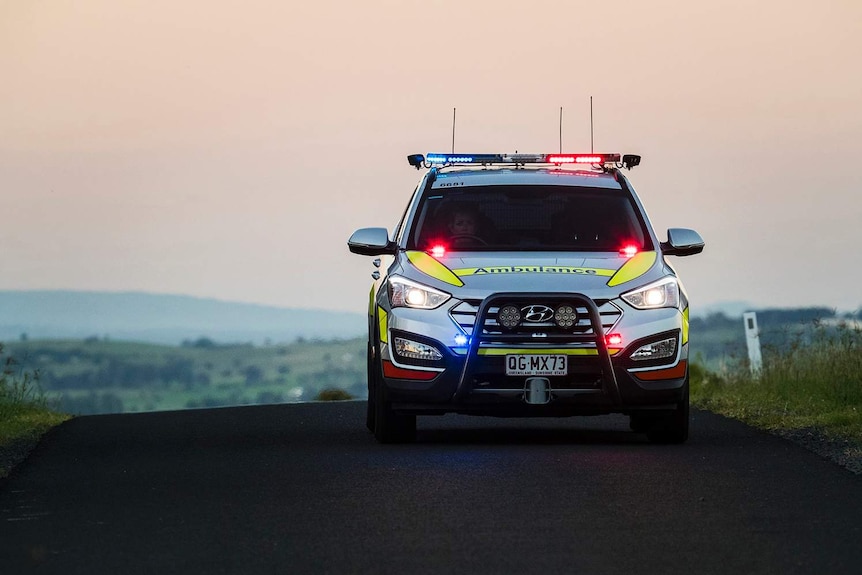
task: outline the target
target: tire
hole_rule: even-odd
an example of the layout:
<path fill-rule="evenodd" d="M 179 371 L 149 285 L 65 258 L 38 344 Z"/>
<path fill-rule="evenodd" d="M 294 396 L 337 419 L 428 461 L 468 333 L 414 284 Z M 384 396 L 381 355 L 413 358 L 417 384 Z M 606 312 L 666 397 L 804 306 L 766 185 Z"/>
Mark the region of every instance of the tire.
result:
<path fill-rule="evenodd" d="M 650 428 L 651 423 L 648 416 L 640 414 L 631 414 L 630 419 L 629 426 L 632 431 L 638 433 L 646 433 Z"/>
<path fill-rule="evenodd" d="M 656 420 L 652 426 L 647 432 L 647 437 L 651 443 L 668 444 L 679 444 L 683 443 L 688 439 L 690 414 L 689 399 L 689 381 L 687 376 L 684 385 L 684 395 L 674 411 Z"/>
<path fill-rule="evenodd" d="M 371 363 L 369 403 L 374 405 L 369 407 L 369 411 L 373 410 L 373 431 L 378 442 L 386 444 L 391 443 L 407 443 L 415 441 L 416 433 L 416 415 L 400 413 L 393 410 L 391 404 L 387 398 L 380 365 L 380 357 L 378 352 Z"/>

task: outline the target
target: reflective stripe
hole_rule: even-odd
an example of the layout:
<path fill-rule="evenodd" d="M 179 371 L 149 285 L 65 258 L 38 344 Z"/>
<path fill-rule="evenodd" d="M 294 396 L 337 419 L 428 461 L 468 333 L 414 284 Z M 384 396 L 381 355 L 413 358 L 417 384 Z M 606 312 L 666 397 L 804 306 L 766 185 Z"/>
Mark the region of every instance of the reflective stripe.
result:
<path fill-rule="evenodd" d="M 374 303 L 374 284 L 372 284 L 369 295 L 369 303 L 368 312 L 369 316 L 373 315 Z"/>
<path fill-rule="evenodd" d="M 690 308 L 686 307 L 682 315 L 682 338 L 681 345 L 685 345 L 688 341 L 689 333 L 689 309 Z"/>
<path fill-rule="evenodd" d="M 671 368 L 655 370 L 656 371 L 645 371 L 632 373 L 633 376 L 641 380 L 650 381 L 681 378 L 685 376 L 687 369 L 687 360 L 682 360 L 675 366 Z"/>
<path fill-rule="evenodd" d="M 613 276 L 616 270 L 612 269 L 592 268 L 550 265 L 514 265 L 510 266 L 490 266 L 475 268 L 463 268 L 452 270 L 457 276 L 486 275 L 541 273 L 564 275 L 577 275 L 604 276 L 606 277 Z"/>
<path fill-rule="evenodd" d="M 420 271 L 431 277 L 452 285 L 459 287 L 463 286 L 464 282 L 447 267 L 428 254 L 420 251 L 408 251 L 406 254 L 410 262 Z"/>
<path fill-rule="evenodd" d="M 567 348 L 549 349 L 527 348 L 480 348 L 477 355 L 496 356 L 500 356 L 512 354 L 528 355 L 541 354 L 569 355 L 576 356 L 594 356 L 598 355 L 598 349 L 575 349 Z M 608 349 L 609 355 L 615 355 L 622 350 L 617 349 Z"/>
<path fill-rule="evenodd" d="M 656 260 L 656 252 L 650 251 L 637 254 L 626 262 L 607 283 L 608 286 L 613 287 L 633 280 L 643 275 L 652 267 Z"/>
<path fill-rule="evenodd" d="M 399 379 L 407 379 L 427 381 L 435 378 L 442 372 L 432 371 L 418 371 L 399 367 L 394 365 L 392 362 L 384 360 L 382 363 L 383 369 L 383 374 L 385 377 Z"/>
<path fill-rule="evenodd" d="M 388 319 L 387 312 L 383 308 L 378 306 L 379 335 L 379 339 L 381 343 L 388 343 Z"/>

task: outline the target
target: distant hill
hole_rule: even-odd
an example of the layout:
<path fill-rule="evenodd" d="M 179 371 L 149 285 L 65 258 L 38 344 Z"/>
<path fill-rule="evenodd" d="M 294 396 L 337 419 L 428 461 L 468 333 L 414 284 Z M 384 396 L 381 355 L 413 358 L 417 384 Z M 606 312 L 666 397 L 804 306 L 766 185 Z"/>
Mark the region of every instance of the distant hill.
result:
<path fill-rule="evenodd" d="M 186 296 L 139 293 L 114 293 L 71 291 L 0 291 L 0 341 L 18 340 L 23 333 L 31 339 L 85 338 L 93 336 L 166 344 L 175 344 L 204 337 L 220 342 L 288 342 L 300 338 L 350 338 L 363 335 L 367 330 L 364 314 L 305 309 L 283 308 Z"/>
<path fill-rule="evenodd" d="M 741 317 L 744 312 L 752 311 L 758 308 L 750 302 L 734 300 L 701 305 L 695 301 L 692 305 L 691 312 L 691 317 L 706 317 L 716 314 L 722 314 L 730 318 Z"/>

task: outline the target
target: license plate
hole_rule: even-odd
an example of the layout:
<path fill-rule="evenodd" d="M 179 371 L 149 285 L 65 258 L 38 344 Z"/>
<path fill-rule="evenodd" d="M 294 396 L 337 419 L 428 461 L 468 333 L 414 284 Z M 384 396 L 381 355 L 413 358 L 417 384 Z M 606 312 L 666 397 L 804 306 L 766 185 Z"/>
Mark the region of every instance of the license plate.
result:
<path fill-rule="evenodd" d="M 506 355 L 506 376 L 563 376 L 567 374 L 567 355 L 543 354 L 526 354 L 524 355 Z"/>

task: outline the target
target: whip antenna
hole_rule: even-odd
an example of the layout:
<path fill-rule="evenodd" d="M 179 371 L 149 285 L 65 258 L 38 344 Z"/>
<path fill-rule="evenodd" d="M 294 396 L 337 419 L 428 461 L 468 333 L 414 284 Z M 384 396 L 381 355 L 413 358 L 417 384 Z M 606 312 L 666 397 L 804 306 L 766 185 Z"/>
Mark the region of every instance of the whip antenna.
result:
<path fill-rule="evenodd" d="M 452 133 L 452 147 L 451 151 L 454 155 L 455 149 L 455 127 L 456 113 L 456 109 L 457 108 L 453 107 L 453 112 Z"/>
<path fill-rule="evenodd" d="M 590 135 L 591 143 L 591 154 L 594 153 L 593 136 L 593 98 L 594 97 L 590 96 L 590 129 L 591 137 Z"/>
<path fill-rule="evenodd" d="M 562 129 L 563 113 L 563 109 L 564 108 L 560 107 L 559 126 L 559 153 L 562 154 Z"/>

